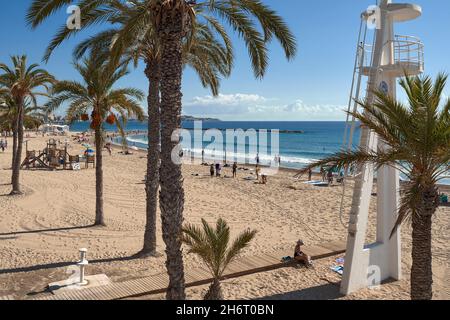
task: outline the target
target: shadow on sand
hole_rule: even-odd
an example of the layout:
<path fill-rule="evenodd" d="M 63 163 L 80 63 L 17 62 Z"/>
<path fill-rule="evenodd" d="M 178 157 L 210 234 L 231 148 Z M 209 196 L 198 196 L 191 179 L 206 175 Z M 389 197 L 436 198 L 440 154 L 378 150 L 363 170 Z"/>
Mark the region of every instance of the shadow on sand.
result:
<path fill-rule="evenodd" d="M 339 283 L 331 283 L 318 286 L 290 292 L 268 296 L 256 300 L 333 300 L 344 297 L 339 291 L 340 290 Z"/>
<path fill-rule="evenodd" d="M 34 234 L 48 232 L 68 231 L 73 230 L 91 228 L 89 227 L 94 227 L 93 223 L 92 225 L 81 226 L 67 227 L 58 228 L 50 229 L 33 230 L 21 231 L 5 233 L 0 233 L 0 236 L 14 236 L 24 234 Z"/>
<path fill-rule="evenodd" d="M 68 261 L 66 262 L 60 262 L 44 264 L 37 265 L 24 267 L 20 267 L 0 270 L 0 274 L 18 273 L 23 272 L 28 272 L 42 270 L 66 267 L 77 264 L 79 261 Z M 89 265 L 97 264 L 113 262 L 128 261 L 140 259 L 140 255 L 136 254 L 135 255 L 124 257 L 107 258 L 101 259 L 97 259 L 89 260 Z"/>
<path fill-rule="evenodd" d="M 0 270 L 0 274 L 16 273 L 42 270 L 56 268 L 65 267 L 76 264 L 79 261 L 69 261 L 65 262 L 60 262 L 44 264 L 36 265 L 32 266 L 3 269 Z M 66 227 L 50 229 L 35 230 L 25 231 L 21 231 L 5 233 L 0 233 L 0 237 L 6 237 L 4 238 L 0 238 L 0 240 L 6 240 L 14 238 L 18 235 L 29 234 L 33 234 L 47 232 L 69 231 L 71 230 L 84 229 L 96 227 L 95 225 L 85 225 L 87 226 L 82 226 Z M 135 254 L 127 257 L 120 257 L 88 260 L 90 264 L 96 264 L 112 262 L 123 261 L 128 261 L 143 258 L 139 254 Z"/>

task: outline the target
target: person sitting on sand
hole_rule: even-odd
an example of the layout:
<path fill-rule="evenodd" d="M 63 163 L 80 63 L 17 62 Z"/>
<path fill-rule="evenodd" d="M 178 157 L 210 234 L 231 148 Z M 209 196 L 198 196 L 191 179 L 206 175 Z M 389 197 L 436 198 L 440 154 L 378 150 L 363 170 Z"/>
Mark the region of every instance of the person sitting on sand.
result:
<path fill-rule="evenodd" d="M 263 173 L 261 177 L 262 179 L 262 184 L 267 184 L 267 175 Z"/>
<path fill-rule="evenodd" d="M 303 244 L 305 243 L 301 240 L 298 240 L 296 247 L 295 246 L 294 258 L 296 261 L 307 266 L 311 266 L 311 258 L 301 250 L 301 246 L 305 245 Z"/>

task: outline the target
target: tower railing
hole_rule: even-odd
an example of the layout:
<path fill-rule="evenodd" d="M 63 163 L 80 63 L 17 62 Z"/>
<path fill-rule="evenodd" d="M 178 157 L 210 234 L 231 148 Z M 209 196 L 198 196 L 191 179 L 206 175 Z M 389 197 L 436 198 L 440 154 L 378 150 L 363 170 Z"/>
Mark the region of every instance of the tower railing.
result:
<path fill-rule="evenodd" d="M 424 69 L 424 46 L 420 39 L 412 36 L 396 35 L 394 40 L 392 41 L 394 48 L 394 58 L 395 64 L 398 64 L 404 66 L 412 65 L 417 67 L 422 70 Z"/>
<path fill-rule="evenodd" d="M 420 39 L 412 36 L 396 35 L 394 40 L 388 42 L 384 45 L 393 45 L 393 52 L 394 64 L 404 68 L 412 67 L 416 68 L 420 70 L 424 70 L 424 46 Z M 360 57 L 364 57 L 364 60 L 361 67 L 366 68 L 371 67 L 372 63 L 373 51 L 373 46 L 368 44 L 361 44 L 359 50 L 360 48 Z M 361 54 L 362 50 L 364 50 L 364 54 Z"/>

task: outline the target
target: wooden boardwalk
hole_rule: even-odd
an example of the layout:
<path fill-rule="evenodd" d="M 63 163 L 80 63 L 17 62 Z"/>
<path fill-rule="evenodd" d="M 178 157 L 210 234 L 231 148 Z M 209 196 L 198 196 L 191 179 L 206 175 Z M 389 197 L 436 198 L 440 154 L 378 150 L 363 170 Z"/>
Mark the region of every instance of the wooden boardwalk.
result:
<path fill-rule="evenodd" d="M 159 275 L 97 287 L 70 291 L 55 295 L 50 294 L 33 298 L 33 300 L 116 300 L 147 295 L 165 293 L 169 283 L 168 275 L 165 273 Z M 259 256 L 242 257 L 231 264 L 227 269 L 223 278 L 224 280 L 286 267 L 292 265 L 292 262 L 285 263 L 280 260 L 285 256 L 292 256 L 292 252 L 276 252 Z M 325 258 L 345 253 L 346 241 L 337 241 L 309 247 L 305 246 L 302 250 L 313 258 L 313 260 Z M 202 268 L 185 270 L 185 275 L 186 287 L 191 287 L 208 284 L 212 281 L 210 272 Z"/>

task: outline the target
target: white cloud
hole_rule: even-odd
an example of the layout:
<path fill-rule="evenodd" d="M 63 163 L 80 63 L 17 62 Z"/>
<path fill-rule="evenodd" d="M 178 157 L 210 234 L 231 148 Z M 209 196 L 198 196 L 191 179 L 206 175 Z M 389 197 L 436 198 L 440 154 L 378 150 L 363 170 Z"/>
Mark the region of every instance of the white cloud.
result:
<path fill-rule="evenodd" d="M 208 106 L 212 104 L 228 106 L 232 105 L 236 105 L 252 103 L 263 103 L 268 100 L 266 98 L 256 94 L 242 94 L 239 93 L 235 94 L 220 94 L 216 97 L 209 95 L 201 97 L 194 97 L 190 103 L 189 101 L 186 105 Z"/>
<path fill-rule="evenodd" d="M 266 98 L 256 94 L 242 94 L 239 93 L 235 94 L 220 94 L 217 98 L 209 95 L 201 97 L 195 97 L 191 100 L 184 103 L 183 107 L 186 114 L 199 115 L 226 115 L 258 112 L 262 105 L 268 102 Z"/>
<path fill-rule="evenodd" d="M 345 119 L 344 107 L 337 105 L 307 105 L 301 100 L 297 100 L 292 103 L 282 103 L 277 99 L 268 98 L 257 94 L 238 94 L 222 94 L 217 97 L 208 96 L 196 97 L 191 100 L 184 103 L 183 108 L 185 114 L 196 116 L 206 116 L 217 117 L 226 120 L 289 120 L 293 121 L 312 120 L 341 120 Z"/>
<path fill-rule="evenodd" d="M 297 101 L 284 107 L 284 111 L 289 112 L 300 113 L 315 114 L 319 114 L 324 115 L 328 114 L 332 115 L 343 114 L 344 106 L 325 104 L 327 105 L 307 105 L 301 100 L 297 100 Z"/>

